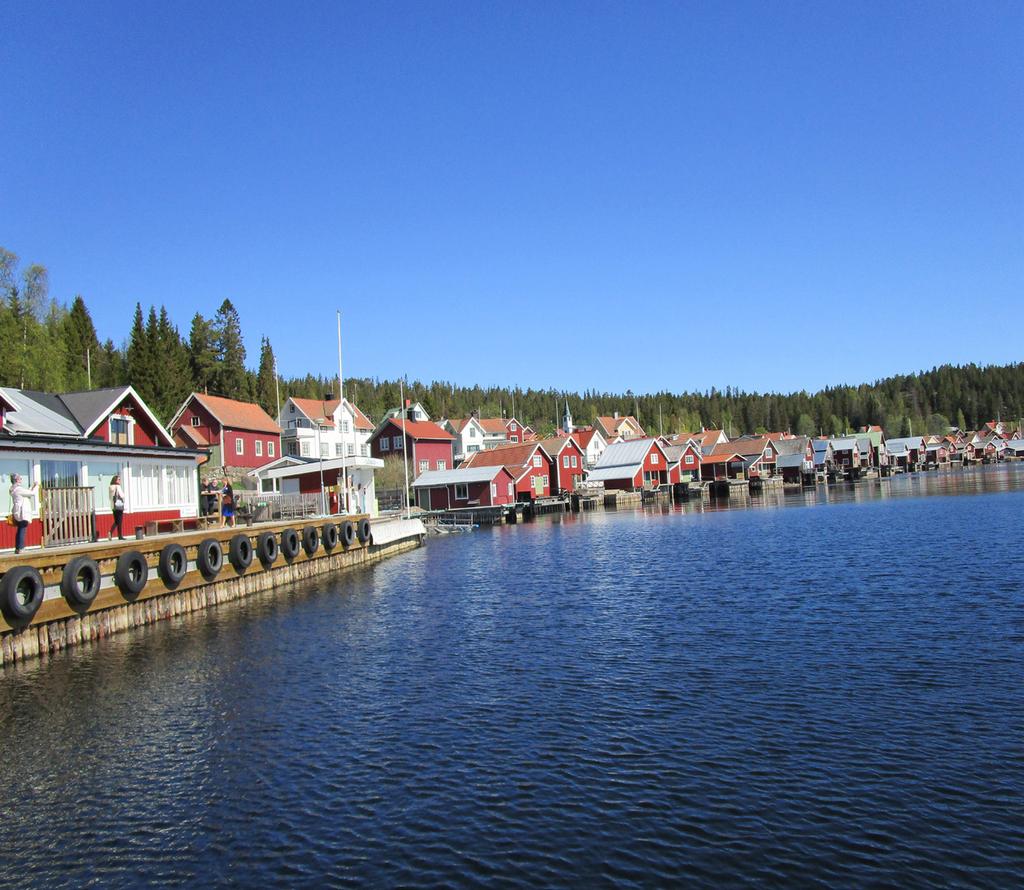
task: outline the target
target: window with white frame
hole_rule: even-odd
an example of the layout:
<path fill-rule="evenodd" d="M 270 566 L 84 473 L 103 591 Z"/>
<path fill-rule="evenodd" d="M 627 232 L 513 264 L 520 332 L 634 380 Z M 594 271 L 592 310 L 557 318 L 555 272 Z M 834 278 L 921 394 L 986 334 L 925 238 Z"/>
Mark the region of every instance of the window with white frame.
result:
<path fill-rule="evenodd" d="M 310 456 L 310 443 L 307 441 L 303 441 L 301 444 L 301 456 L 308 457 Z"/>
<path fill-rule="evenodd" d="M 11 512 L 13 508 L 12 500 L 10 496 L 10 475 L 15 474 L 22 475 L 24 487 L 32 486 L 32 463 L 28 460 L 0 458 L 0 500 L 0 515 L 5 516 Z M 29 506 L 34 516 L 38 513 L 39 498 L 29 498 Z M 4 521 L 0 517 L 0 522 Z"/>
<path fill-rule="evenodd" d="M 694 464 L 694 457 L 692 453 L 687 453 L 684 460 L 685 464 L 690 465 Z"/>
<path fill-rule="evenodd" d="M 436 461 L 436 470 L 442 471 L 447 469 L 447 463 L 445 459 L 441 459 Z"/>
<path fill-rule="evenodd" d="M 342 427 L 342 432 L 346 434 L 350 432 L 350 424 L 347 419 L 343 420 Z"/>
<path fill-rule="evenodd" d="M 164 496 L 163 504 L 168 505 L 188 505 L 193 502 L 192 491 L 193 471 L 188 467 L 169 466 L 164 468 Z"/>
<path fill-rule="evenodd" d="M 199 417 L 195 415 L 190 417 L 190 423 L 192 427 L 199 427 L 201 422 Z"/>
<path fill-rule="evenodd" d="M 87 466 L 87 472 L 85 482 L 86 486 L 94 488 L 94 509 L 98 512 L 109 512 L 112 507 L 109 494 L 111 481 L 114 475 L 122 474 L 122 467 L 120 463 L 94 462 L 90 460 Z M 122 487 L 127 491 L 127 486 L 123 484 L 125 480 L 122 475 Z"/>
<path fill-rule="evenodd" d="M 343 447 L 341 443 L 335 443 L 335 456 L 338 457 L 342 456 L 343 452 Z"/>
<path fill-rule="evenodd" d="M 321 458 L 329 458 L 329 443 L 325 443 L 321 442 L 320 445 L 319 452 Z"/>
<path fill-rule="evenodd" d="M 518 443 L 519 440 L 518 436 L 514 435 L 510 437 L 510 441 L 513 443 Z"/>
<path fill-rule="evenodd" d="M 367 443 L 363 443 L 360 447 L 360 454 L 363 456 L 369 456 L 369 447 Z"/>
<path fill-rule="evenodd" d="M 516 432 L 517 430 L 517 424 L 514 422 L 509 425 L 510 432 Z"/>
<path fill-rule="evenodd" d="M 455 483 L 455 500 L 468 500 L 469 495 L 468 492 L 468 484 L 464 483 Z"/>
<path fill-rule="evenodd" d="M 549 485 L 549 476 L 545 475 L 541 477 L 543 487 L 548 487 Z"/>
<path fill-rule="evenodd" d="M 540 455 L 534 455 L 532 460 L 532 464 L 534 468 L 540 468 L 542 465 L 542 459 Z"/>
<path fill-rule="evenodd" d="M 267 454 L 270 458 L 275 456 L 275 442 L 272 440 L 268 440 L 267 445 Z"/>
<path fill-rule="evenodd" d="M 471 438 L 475 438 L 477 434 L 476 431 L 475 427 L 471 426 L 470 427 L 468 432 L 468 436 Z"/>
<path fill-rule="evenodd" d="M 507 493 L 509 498 L 514 497 L 514 483 L 510 481 L 507 485 Z"/>
<path fill-rule="evenodd" d="M 419 460 L 419 472 L 421 473 L 426 472 L 429 468 L 429 460 Z"/>
<path fill-rule="evenodd" d="M 244 455 L 244 441 L 239 435 L 235 440 L 235 451 L 236 455 Z"/>
<path fill-rule="evenodd" d="M 497 498 L 497 484 L 492 482 L 490 485 L 490 492 L 492 501 Z"/>
<path fill-rule="evenodd" d="M 653 465 L 659 463 L 659 454 L 656 452 L 651 452 L 651 464 Z"/>
<path fill-rule="evenodd" d="M 403 446 L 404 444 L 402 436 L 393 436 L 393 449 L 397 451 L 398 450 L 404 450 Z"/>
<path fill-rule="evenodd" d="M 379 441 L 381 451 L 390 451 L 390 438 L 386 436 L 382 436 Z"/>
<path fill-rule="evenodd" d="M 109 419 L 109 441 L 113 444 L 127 445 L 132 443 L 131 424 L 128 418 L 120 415 L 111 415 Z"/>
<path fill-rule="evenodd" d="M 346 446 L 346 450 L 347 456 L 355 456 L 355 447 L 354 443 L 348 443 Z"/>
<path fill-rule="evenodd" d="M 578 457 L 574 452 L 571 456 L 571 468 L 578 468 Z"/>
<path fill-rule="evenodd" d="M 263 441 L 257 439 L 255 442 L 255 456 L 262 457 L 263 453 Z"/>
<path fill-rule="evenodd" d="M 162 475 L 160 466 L 153 464 L 131 464 L 129 471 L 129 500 L 134 510 L 142 510 L 162 505 Z"/>
<path fill-rule="evenodd" d="M 563 468 L 569 468 L 569 456 L 570 455 L 567 454 L 563 455 L 562 464 L 563 462 Z"/>

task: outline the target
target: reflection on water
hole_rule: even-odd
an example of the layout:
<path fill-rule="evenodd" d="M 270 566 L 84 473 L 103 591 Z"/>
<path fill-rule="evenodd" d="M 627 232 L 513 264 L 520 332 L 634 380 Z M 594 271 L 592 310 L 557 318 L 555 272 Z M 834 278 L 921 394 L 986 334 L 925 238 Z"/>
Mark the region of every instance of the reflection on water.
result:
<path fill-rule="evenodd" d="M 367 570 L 276 591 L 3 671 L 0 692 L 0 820 L 4 827 L 0 885 L 318 884 L 449 886 L 752 885 L 1020 886 L 1024 843 L 1024 719 L 1020 660 L 1024 645 L 1024 560 L 1019 533 L 1024 473 L 1013 466 L 636 510 L 564 516 L 448 537 Z"/>

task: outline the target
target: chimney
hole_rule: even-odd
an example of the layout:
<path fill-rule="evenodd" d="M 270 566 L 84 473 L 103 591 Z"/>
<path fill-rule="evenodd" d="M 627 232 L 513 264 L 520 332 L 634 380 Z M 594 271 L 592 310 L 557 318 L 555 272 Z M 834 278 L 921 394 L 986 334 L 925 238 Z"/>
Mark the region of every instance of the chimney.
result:
<path fill-rule="evenodd" d="M 614 411 L 613 418 L 617 420 L 618 418 L 619 420 L 619 411 L 615 410 L 617 411 Z"/>
<path fill-rule="evenodd" d="M 411 399 L 406 398 L 405 403 L 405 408 L 408 409 L 411 407 Z"/>
<path fill-rule="evenodd" d="M 326 392 L 324 395 L 323 400 L 326 402 L 332 401 L 334 398 L 333 392 Z"/>

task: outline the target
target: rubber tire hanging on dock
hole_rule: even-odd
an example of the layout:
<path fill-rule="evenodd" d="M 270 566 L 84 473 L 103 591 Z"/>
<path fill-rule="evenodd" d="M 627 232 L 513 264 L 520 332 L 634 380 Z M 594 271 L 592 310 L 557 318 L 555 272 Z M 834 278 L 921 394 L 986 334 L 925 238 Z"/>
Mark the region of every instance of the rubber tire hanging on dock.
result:
<path fill-rule="evenodd" d="M 292 562 L 298 554 L 301 546 L 299 536 L 294 528 L 287 528 L 281 533 L 280 546 L 281 552 L 288 563 Z"/>
<path fill-rule="evenodd" d="M 229 546 L 229 559 L 231 563 L 238 575 L 243 575 L 252 563 L 253 555 L 253 546 L 248 536 L 244 534 L 237 534 L 230 539 Z"/>
<path fill-rule="evenodd" d="M 350 520 L 346 520 L 342 524 L 340 532 L 340 539 L 343 546 L 346 549 L 352 546 L 355 540 L 355 526 Z"/>
<path fill-rule="evenodd" d="M 257 539 L 256 552 L 257 556 L 263 567 L 269 569 L 276 561 L 279 554 L 279 548 L 276 536 L 271 532 L 262 532 Z"/>
<path fill-rule="evenodd" d="M 94 600 L 100 589 L 101 575 L 99 564 L 88 556 L 78 556 L 68 562 L 64 569 L 60 586 L 61 592 L 70 607 L 78 611 L 88 609 Z"/>
<path fill-rule="evenodd" d="M 187 553 L 181 545 L 172 543 L 165 546 L 161 551 L 158 564 L 158 574 L 167 589 L 174 590 L 181 583 L 187 572 L 188 564 Z"/>
<path fill-rule="evenodd" d="M 134 601 L 146 586 L 148 579 L 148 566 L 144 556 L 138 551 L 130 550 L 122 553 L 118 558 L 114 574 L 114 580 L 124 599 L 130 602 Z"/>
<path fill-rule="evenodd" d="M 44 585 L 41 575 L 33 566 L 17 566 L 5 572 L 0 582 L 0 602 L 4 616 L 12 626 L 21 626 L 28 623 L 35 615 L 43 601 Z"/>
<path fill-rule="evenodd" d="M 325 552 L 329 554 L 338 546 L 339 541 L 338 528 L 334 523 L 327 523 L 322 528 L 321 539 Z"/>
<path fill-rule="evenodd" d="M 211 581 L 216 578 L 223 566 L 224 561 L 223 550 L 219 540 L 212 538 L 202 540 L 197 547 L 197 555 L 196 559 L 197 567 L 207 581 Z"/>
<path fill-rule="evenodd" d="M 359 541 L 365 545 L 369 543 L 371 538 L 371 526 L 368 519 L 365 518 L 360 520 L 358 525 L 357 534 Z"/>
<path fill-rule="evenodd" d="M 312 557 L 319 548 L 320 542 L 320 536 L 316 527 L 312 526 L 308 526 L 303 528 L 302 537 L 302 545 L 308 557 Z"/>

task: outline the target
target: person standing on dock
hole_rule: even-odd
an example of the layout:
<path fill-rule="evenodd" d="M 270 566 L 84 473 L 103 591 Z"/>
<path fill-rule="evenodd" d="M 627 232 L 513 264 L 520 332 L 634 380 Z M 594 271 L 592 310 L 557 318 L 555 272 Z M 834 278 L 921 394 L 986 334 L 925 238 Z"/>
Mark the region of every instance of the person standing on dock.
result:
<path fill-rule="evenodd" d="M 108 540 L 112 540 L 116 530 L 119 540 L 124 540 L 122 524 L 124 511 L 124 493 L 119 474 L 115 474 L 111 479 L 109 490 L 109 494 L 113 518 L 113 524 L 108 536 Z"/>
<path fill-rule="evenodd" d="M 10 475 L 11 485 L 9 489 L 12 503 L 12 518 L 16 527 L 15 548 L 15 554 L 21 553 L 25 546 L 25 539 L 28 526 L 31 519 L 31 512 L 28 499 L 37 497 L 38 482 L 28 488 L 24 487 L 22 475 L 16 474 Z"/>
<path fill-rule="evenodd" d="M 223 482 L 221 510 L 221 527 L 227 525 L 233 528 L 235 524 L 234 515 L 234 506 L 233 489 L 228 479 L 224 478 Z"/>

